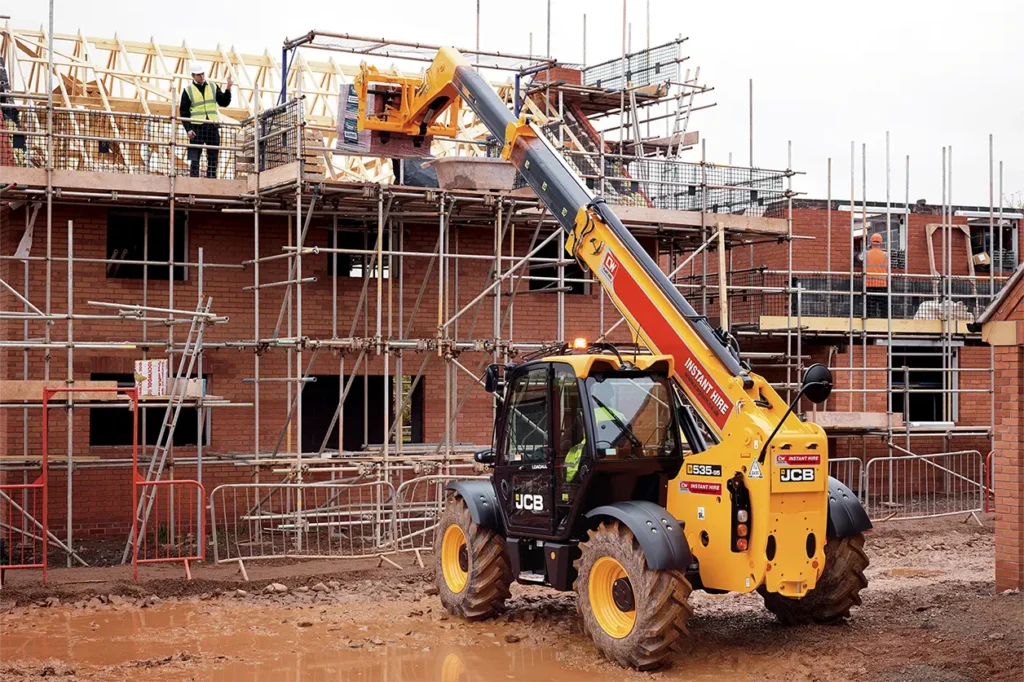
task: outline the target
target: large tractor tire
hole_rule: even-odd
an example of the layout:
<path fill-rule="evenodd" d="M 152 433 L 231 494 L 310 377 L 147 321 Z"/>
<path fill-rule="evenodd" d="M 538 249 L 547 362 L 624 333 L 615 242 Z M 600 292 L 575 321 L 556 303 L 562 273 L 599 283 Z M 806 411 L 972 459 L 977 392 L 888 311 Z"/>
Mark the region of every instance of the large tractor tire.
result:
<path fill-rule="evenodd" d="M 647 567 L 645 556 L 636 539 L 627 527 L 613 521 L 601 524 L 580 547 L 582 555 L 575 563 L 578 573 L 574 586 L 577 597 L 577 609 L 582 618 L 585 632 L 590 636 L 603 656 L 622 665 L 647 670 L 665 665 L 674 653 L 680 650 L 687 634 L 686 623 L 692 613 L 687 601 L 692 588 L 681 571 L 673 570 L 653 570 Z"/>
<path fill-rule="evenodd" d="M 829 539 L 825 547 L 825 568 L 814 589 L 802 598 L 792 598 L 766 591 L 764 586 L 758 588 L 766 606 L 784 625 L 816 624 L 835 624 L 849 617 L 851 607 L 861 605 L 859 592 L 869 584 L 863 573 L 870 562 L 864 550 L 865 539 L 863 533 L 852 536 L 839 539 Z"/>
<path fill-rule="evenodd" d="M 435 578 L 441 602 L 450 613 L 472 620 L 484 619 L 501 611 L 510 595 L 509 587 L 513 580 L 505 539 L 493 530 L 474 523 L 467 505 L 461 497 L 450 496 L 435 535 L 434 550 L 436 571 Z"/>

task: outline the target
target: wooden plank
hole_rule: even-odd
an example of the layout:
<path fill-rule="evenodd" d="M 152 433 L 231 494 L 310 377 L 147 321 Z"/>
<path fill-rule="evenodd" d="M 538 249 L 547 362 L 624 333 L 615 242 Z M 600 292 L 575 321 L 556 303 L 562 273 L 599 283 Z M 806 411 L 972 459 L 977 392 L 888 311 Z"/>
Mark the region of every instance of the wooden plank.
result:
<path fill-rule="evenodd" d="M 259 174 L 259 189 L 263 189 L 276 186 L 287 182 L 296 180 L 297 176 L 296 162 L 291 162 L 284 165 L 264 171 Z M 252 192 L 256 191 L 256 175 L 251 175 L 246 178 L 248 191 Z"/>
<path fill-rule="evenodd" d="M 822 317 L 802 316 L 799 321 L 804 331 L 815 332 L 842 333 L 848 332 L 850 328 L 849 317 Z M 892 333 L 927 334 L 941 334 L 943 321 L 927 319 L 893 319 L 892 324 Z M 886 318 L 853 318 L 853 331 L 857 332 L 865 330 L 871 333 L 886 334 L 888 327 Z M 762 331 L 785 330 L 788 324 L 795 328 L 798 322 L 795 315 L 787 320 L 787 316 L 760 316 L 758 328 Z M 977 334 L 968 330 L 968 320 L 956 320 L 952 334 Z"/>
<path fill-rule="evenodd" d="M 52 380 L 48 381 L 40 380 L 5 380 L 0 383 L 0 399 L 4 402 L 24 401 L 41 402 L 43 387 L 65 388 L 66 384 L 60 381 Z M 73 396 L 75 401 L 112 401 L 125 399 L 115 391 L 107 392 L 88 392 L 74 391 Z M 106 389 L 117 388 L 117 381 L 92 381 L 74 381 L 74 388 L 102 388 Z M 53 400 L 62 401 L 66 400 L 67 393 L 59 393 L 54 396 Z"/>
<path fill-rule="evenodd" d="M 1024 322 L 1018 321 L 991 321 L 983 324 L 982 329 L 982 340 L 987 343 L 993 346 L 1007 346 L 1024 345 Z"/>
<path fill-rule="evenodd" d="M 168 195 L 170 191 L 169 177 L 162 175 L 152 175 L 87 171 L 54 170 L 54 187 L 65 190 L 105 191 L 143 194 Z M 246 193 L 249 189 L 245 178 L 231 179 L 194 178 L 186 176 L 176 179 L 176 193 L 180 195 L 191 195 L 209 197 L 226 197 L 235 198 Z M 3 167 L 4 182 L 33 187 L 46 187 L 46 170 L 33 168 Z"/>
<path fill-rule="evenodd" d="M 14 454 L 0 454 L 0 462 L 14 463 L 17 462 L 26 462 L 30 463 L 41 462 L 42 458 L 41 454 L 18 455 Z M 75 454 L 73 457 L 74 462 L 78 463 L 84 461 L 100 461 L 104 457 L 93 455 L 85 455 Z M 51 454 L 48 458 L 48 462 L 62 462 L 68 459 L 67 454 Z"/>
<path fill-rule="evenodd" d="M 697 211 L 680 211 L 648 207 L 616 205 L 608 204 L 612 210 L 626 226 L 635 225 L 646 227 L 666 226 L 673 227 L 701 227 L 701 213 Z M 785 218 L 774 218 L 714 213 L 707 213 L 703 224 L 709 228 L 720 222 L 729 234 L 735 232 L 775 235 L 786 234 L 787 224 Z M 530 196 L 534 193 L 528 188 L 522 188 L 508 193 L 514 196 Z M 538 209 L 525 209 L 524 214 L 539 213 Z"/>
<path fill-rule="evenodd" d="M 176 194 L 189 194 L 199 196 L 236 198 L 248 191 L 246 178 L 229 179 L 215 178 L 197 178 L 186 176 L 177 177 L 175 188 Z"/>
<path fill-rule="evenodd" d="M 636 206 L 610 206 L 624 224 L 659 225 L 701 227 L 701 213 L 697 211 L 682 211 Z M 709 226 L 719 222 L 729 231 L 777 235 L 786 233 L 787 224 L 785 218 L 772 218 L 757 216 L 736 215 L 715 213 L 705 215 L 704 225 Z"/>
<path fill-rule="evenodd" d="M 71 190 L 79 189 L 84 190 L 97 190 L 149 194 L 168 194 L 170 190 L 170 184 L 168 176 L 121 173 L 108 173 L 93 171 L 82 171 L 54 170 L 53 175 L 54 187 Z"/>
<path fill-rule="evenodd" d="M 857 431 L 884 430 L 888 428 L 887 412 L 845 412 L 820 411 L 809 414 L 808 420 L 820 426 L 827 431 Z M 903 426 L 902 415 L 892 414 L 892 424 L 895 429 Z"/>

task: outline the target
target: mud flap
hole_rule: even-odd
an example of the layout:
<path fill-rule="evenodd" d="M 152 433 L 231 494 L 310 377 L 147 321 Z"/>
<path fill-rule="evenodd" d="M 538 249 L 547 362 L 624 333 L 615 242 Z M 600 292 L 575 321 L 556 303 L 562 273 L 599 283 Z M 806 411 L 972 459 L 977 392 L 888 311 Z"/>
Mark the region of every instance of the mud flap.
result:
<path fill-rule="evenodd" d="M 829 508 L 828 506 L 827 533 L 827 538 L 842 538 L 856 535 L 872 528 L 871 522 L 855 493 L 836 478 L 830 476 L 828 480 Z"/>
<path fill-rule="evenodd" d="M 454 491 L 463 498 L 469 509 L 473 523 L 483 527 L 493 529 L 504 535 L 504 529 L 501 516 L 498 512 L 498 508 L 493 486 L 490 480 L 462 480 L 448 482 L 444 489 Z"/>
<path fill-rule="evenodd" d="M 586 518 L 596 522 L 603 518 L 612 518 L 625 524 L 637 539 L 644 553 L 648 568 L 655 570 L 670 569 L 687 570 L 692 562 L 690 550 L 680 523 L 664 508 L 654 503 L 646 501 L 627 501 L 598 507 L 585 514 Z"/>

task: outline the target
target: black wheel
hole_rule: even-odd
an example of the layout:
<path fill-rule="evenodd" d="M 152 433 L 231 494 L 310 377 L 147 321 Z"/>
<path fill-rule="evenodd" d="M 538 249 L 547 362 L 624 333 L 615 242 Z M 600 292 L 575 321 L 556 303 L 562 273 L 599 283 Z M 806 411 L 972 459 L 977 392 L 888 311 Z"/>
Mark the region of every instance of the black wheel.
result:
<path fill-rule="evenodd" d="M 613 521 L 601 524 L 580 547 L 583 555 L 575 562 L 578 573 L 574 586 L 577 597 L 577 609 L 582 618 L 585 632 L 592 638 L 602 655 L 624 666 L 631 666 L 641 670 L 656 668 L 668 663 L 671 655 L 682 648 L 691 611 L 687 602 L 691 587 L 682 572 L 674 570 L 652 570 L 647 567 L 645 556 L 636 539 L 628 528 Z"/>
<path fill-rule="evenodd" d="M 509 587 L 513 579 L 505 539 L 493 530 L 482 527 L 473 522 L 467 505 L 461 497 L 452 496 L 448 500 L 437 529 L 434 542 L 435 564 L 435 580 L 442 603 L 450 613 L 472 620 L 487 618 L 502 610 L 510 594 Z"/>
<path fill-rule="evenodd" d="M 849 617 L 851 607 L 861 605 L 860 591 L 869 584 L 863 573 L 870 562 L 864 550 L 865 539 L 863 533 L 848 537 L 839 539 L 829 539 L 825 547 L 825 568 L 814 589 L 802 598 L 791 598 L 775 593 L 768 593 L 763 586 L 758 589 L 767 608 L 785 625 L 816 624 L 834 624 Z"/>

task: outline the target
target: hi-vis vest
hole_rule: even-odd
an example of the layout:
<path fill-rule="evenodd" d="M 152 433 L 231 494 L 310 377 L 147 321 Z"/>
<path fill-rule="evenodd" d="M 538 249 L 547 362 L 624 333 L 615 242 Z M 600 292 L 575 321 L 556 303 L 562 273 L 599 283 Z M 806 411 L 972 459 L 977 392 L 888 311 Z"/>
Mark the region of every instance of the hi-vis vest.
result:
<path fill-rule="evenodd" d="M 566 456 L 566 482 L 572 482 L 578 471 L 583 449 L 586 442 L 585 436 L 582 441 L 572 447 Z M 598 426 L 601 422 L 609 421 L 614 422 L 617 417 L 621 422 L 627 423 L 624 415 L 613 408 L 597 407 L 594 412 L 595 420 Z"/>
<path fill-rule="evenodd" d="M 216 86 L 208 81 L 206 82 L 205 93 L 201 91 L 193 80 L 188 86 L 187 91 L 191 102 L 190 115 L 192 119 L 191 123 L 195 125 L 200 125 L 204 122 L 194 119 L 203 119 L 211 121 L 219 121 L 218 106 L 216 100 Z"/>
<path fill-rule="evenodd" d="M 880 248 L 870 248 L 866 254 L 866 262 L 865 271 L 867 274 L 865 283 L 867 287 L 882 288 L 887 287 L 887 253 Z"/>

